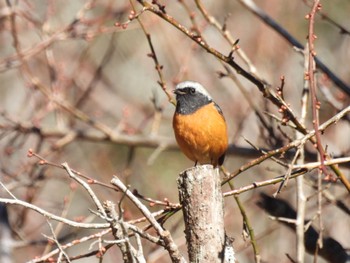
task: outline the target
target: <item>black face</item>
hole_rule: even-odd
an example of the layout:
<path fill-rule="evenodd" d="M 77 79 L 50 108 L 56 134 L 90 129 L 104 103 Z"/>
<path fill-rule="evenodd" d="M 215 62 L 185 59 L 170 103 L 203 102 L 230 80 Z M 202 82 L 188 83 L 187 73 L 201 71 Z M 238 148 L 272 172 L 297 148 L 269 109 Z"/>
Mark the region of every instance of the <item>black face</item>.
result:
<path fill-rule="evenodd" d="M 186 87 L 181 89 L 177 89 L 173 92 L 176 94 L 177 105 L 176 106 L 176 112 L 184 115 L 193 113 L 201 107 L 210 103 L 212 100 L 205 95 L 197 91 L 195 88 L 191 87 Z"/>

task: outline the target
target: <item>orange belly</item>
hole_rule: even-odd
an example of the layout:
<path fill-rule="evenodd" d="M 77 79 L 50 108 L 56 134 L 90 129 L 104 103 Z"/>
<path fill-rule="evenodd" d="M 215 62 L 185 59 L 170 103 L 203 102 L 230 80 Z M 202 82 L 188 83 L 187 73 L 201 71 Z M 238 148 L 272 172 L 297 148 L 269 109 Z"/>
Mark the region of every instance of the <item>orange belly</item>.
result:
<path fill-rule="evenodd" d="M 183 153 L 190 159 L 195 162 L 199 162 L 201 164 L 211 164 L 217 167 L 218 163 L 218 159 L 224 154 L 227 149 L 228 145 L 227 126 L 224 118 L 217 110 L 213 103 L 204 106 L 192 114 L 186 115 L 175 113 L 173 120 L 173 126 L 176 139 L 179 146 Z"/>

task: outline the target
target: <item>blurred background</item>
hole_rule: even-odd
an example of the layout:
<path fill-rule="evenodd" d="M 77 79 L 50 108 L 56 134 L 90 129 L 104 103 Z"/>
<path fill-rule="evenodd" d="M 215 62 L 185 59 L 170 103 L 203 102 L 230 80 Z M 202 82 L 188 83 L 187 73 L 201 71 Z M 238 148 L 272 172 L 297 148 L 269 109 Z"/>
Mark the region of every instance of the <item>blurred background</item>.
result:
<path fill-rule="evenodd" d="M 65 171 L 51 165 L 37 165 L 38 158 L 27 158 L 29 148 L 53 164 L 67 163 L 74 169 L 89 177 L 108 184 L 112 177 L 116 175 L 143 195 L 160 200 L 166 198 L 173 203 L 178 203 L 176 178 L 180 172 L 194 164 L 177 149 L 172 130 L 172 116 L 175 109 L 158 83 L 162 82 L 170 93 L 176 83 L 185 80 L 194 80 L 203 84 L 222 109 L 229 127 L 229 142 L 238 149 L 230 151 L 224 164 L 228 171 L 232 172 L 260 155 L 250 144 L 263 149 L 273 149 L 286 144 L 295 138 L 295 131 L 288 126 L 283 126 L 268 114 L 279 116 L 278 109 L 267 100 L 253 84 L 235 73 L 245 92 L 276 133 L 276 138 L 271 138 L 256 116 L 256 112 L 234 80 L 219 74 L 227 73 L 221 62 L 171 25 L 150 12 L 143 12 L 139 17 L 142 25 L 135 19 L 128 21 L 134 7 L 137 14 L 143 7 L 136 1 L 67 1 L 61 0 L 39 1 L 9 1 L 0 2 L 0 163 L 1 197 L 11 198 L 4 187 L 19 199 L 27 201 L 55 214 L 72 219 L 86 218 L 92 215 L 88 209 L 96 209 L 85 191 L 71 181 Z M 248 66 L 239 55 L 233 54 L 235 61 L 245 69 L 254 66 L 256 74 L 274 90 L 281 84 L 280 76 L 285 76 L 284 97 L 296 116 L 300 117 L 301 98 L 304 81 L 304 57 L 275 31 L 265 24 L 237 0 L 227 1 L 206 1 L 201 2 L 208 12 L 232 35 L 252 63 Z M 291 262 L 285 254 L 295 259 L 295 232 L 272 219 L 257 204 L 261 191 L 271 196 L 280 185 L 271 185 L 239 194 L 255 232 L 260 254 L 263 262 Z M 14 262 L 25 262 L 49 252 L 55 246 L 48 243 L 43 234 L 52 235 L 45 219 L 42 215 L 19 206 L 7 206 L 9 223 L 16 252 L 12 254 Z M 349 84 L 350 35 L 318 15 L 315 22 L 317 56 L 345 83 Z M 193 1 L 161 1 L 167 13 L 185 27 L 197 30 L 209 45 L 225 55 L 229 54 L 232 46 L 215 27 L 207 22 Z M 304 16 L 310 12 L 310 1 L 257 0 L 256 4 L 301 43 L 306 44 L 308 32 L 308 21 Z M 225 200 L 226 233 L 235 239 L 234 244 L 239 262 L 254 262 L 254 255 L 249 240 L 242 237 L 243 220 L 234 198 L 228 196 Z M 322 219 L 325 235 L 334 238 L 345 248 L 350 248 L 350 215 L 324 199 L 322 203 Z M 340 89 L 320 71 L 317 77 L 319 88 L 318 97 L 321 102 L 320 123 L 324 122 L 349 105 L 349 95 Z M 330 157 L 350 156 L 350 125 L 348 116 L 329 128 L 321 137 Z M 233 180 L 236 188 L 283 175 L 287 170 L 270 159 L 243 173 Z M 323 13 L 350 31 L 350 2 L 346 0 L 321 1 Z M 307 219 L 315 218 L 317 213 L 317 193 L 314 188 L 317 173 L 316 169 L 305 176 L 305 193 L 308 198 L 306 214 Z M 180 211 L 164 223 L 185 255 L 186 245 L 183 230 L 182 215 Z M 163 249 L 144 240 L 145 255 L 149 262 L 171 262 Z M 323 185 L 332 198 L 350 206 L 349 194 L 340 182 Z M 56 232 L 63 244 L 96 232 L 76 229 L 64 226 Z M 100 185 L 91 185 L 100 200 L 120 200 L 121 194 Z M 292 179 L 279 196 L 296 208 L 296 194 L 295 183 Z M 72 256 L 84 254 L 98 247 L 84 242 L 65 251 Z M 140 212 L 126 200 L 123 204 L 125 220 L 140 218 Z M 115 262 L 116 258 L 121 260 L 119 249 L 116 245 L 103 256 L 103 262 Z M 153 47 L 161 68 L 162 79 L 159 78 L 145 32 L 150 35 Z M 118 135 L 113 140 L 106 135 L 106 129 L 100 127 L 99 122 Z M 310 161 L 316 161 L 311 143 L 305 146 L 310 154 Z M 96 256 L 82 258 L 76 262 L 98 262 Z M 311 109 L 307 117 L 307 128 L 312 129 Z M 349 166 L 341 166 L 341 171 L 350 178 Z M 307 255 L 306 262 L 313 262 L 313 255 Z M 156 206 L 149 209 L 155 212 L 163 207 Z M 52 222 L 55 230 L 58 223 Z M 225 185 L 222 191 L 229 191 Z"/>

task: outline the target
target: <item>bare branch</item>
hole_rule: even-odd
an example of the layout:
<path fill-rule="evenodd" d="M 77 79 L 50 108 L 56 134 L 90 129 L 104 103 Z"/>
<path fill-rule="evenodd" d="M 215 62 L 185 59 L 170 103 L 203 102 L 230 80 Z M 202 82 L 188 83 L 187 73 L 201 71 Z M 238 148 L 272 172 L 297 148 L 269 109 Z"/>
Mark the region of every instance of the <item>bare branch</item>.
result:
<path fill-rule="evenodd" d="M 67 225 L 78 228 L 95 229 L 104 229 L 109 227 L 109 223 L 83 223 L 77 222 L 61 217 L 58 216 L 48 212 L 45 210 L 39 207 L 21 200 L 15 199 L 0 198 L 0 202 L 8 204 L 17 205 L 19 205 L 37 212 L 45 217 L 50 220 L 54 220 L 60 222 L 61 222 Z"/>
<path fill-rule="evenodd" d="M 165 249 L 167 249 L 171 258 L 173 262 L 186 262 L 186 261 L 183 257 L 178 250 L 177 246 L 174 242 L 169 231 L 163 229 L 163 228 L 153 216 L 150 212 L 132 193 L 121 181 L 121 180 L 116 177 L 112 179 L 111 184 L 115 185 L 116 186 L 123 192 L 127 195 L 127 196 L 138 208 L 151 224 L 154 227 L 158 234 L 164 242 L 165 246 Z"/>

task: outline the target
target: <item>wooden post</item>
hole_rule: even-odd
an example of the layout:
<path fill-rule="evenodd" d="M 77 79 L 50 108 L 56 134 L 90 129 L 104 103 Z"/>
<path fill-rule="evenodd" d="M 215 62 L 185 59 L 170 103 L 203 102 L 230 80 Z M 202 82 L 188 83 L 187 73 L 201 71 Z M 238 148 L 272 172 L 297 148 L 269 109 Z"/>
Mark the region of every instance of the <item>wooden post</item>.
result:
<path fill-rule="evenodd" d="M 179 196 L 184 216 L 186 237 L 190 262 L 210 262 L 214 263 L 231 262 L 235 262 L 233 249 L 231 245 L 232 241 L 229 241 L 225 233 L 224 226 L 224 219 L 223 198 L 221 188 L 221 182 L 218 169 L 214 169 L 212 165 L 201 165 L 187 169 L 181 173 L 178 179 Z"/>

